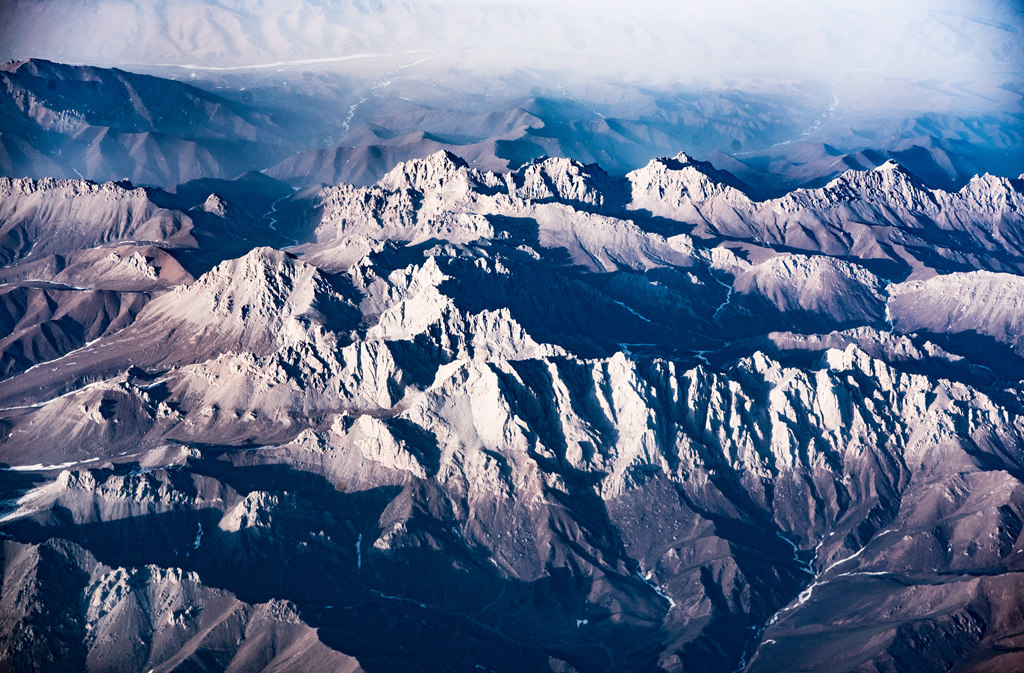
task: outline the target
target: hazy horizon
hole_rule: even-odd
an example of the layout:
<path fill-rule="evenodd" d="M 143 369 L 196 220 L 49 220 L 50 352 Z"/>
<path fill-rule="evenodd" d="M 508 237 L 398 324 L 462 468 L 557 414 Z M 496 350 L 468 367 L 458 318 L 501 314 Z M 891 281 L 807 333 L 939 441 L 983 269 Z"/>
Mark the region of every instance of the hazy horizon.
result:
<path fill-rule="evenodd" d="M 798 0 L 767 5 L 750 0 L 689 3 L 648 0 L 627 4 L 576 0 L 322 1 L 291 3 L 272 1 L 13 0 L 0 7 L 0 58 L 36 57 L 64 63 L 120 68 L 190 83 L 273 116 L 285 126 L 284 148 L 252 167 L 291 179 L 295 170 L 312 180 L 372 182 L 394 163 L 445 146 L 482 165 L 501 168 L 543 155 L 566 156 L 622 173 L 681 150 L 716 162 L 770 193 L 826 179 L 848 167 L 869 167 L 896 156 L 932 183 L 951 187 L 982 171 L 1017 177 L 1024 124 L 1024 6 L 1017 2 L 918 0 L 891 5 L 875 0 L 855 4 Z M 78 165 L 55 149 L 45 166 L 21 170 L 105 177 L 107 145 L 97 144 Z M 131 158 L 129 176 L 149 175 L 147 164 Z M 332 152 L 365 152 L 379 159 L 332 158 Z M 52 103 L 73 117 L 82 111 L 66 100 Z M 103 79 L 106 74 L 80 71 L 67 76 Z"/>
<path fill-rule="evenodd" d="M 1018 2 L 921 0 L 896 4 L 873 0 L 854 4 L 797 0 L 768 5 L 750 0 L 682 4 L 658 0 L 624 4 L 575 0 L 457 0 L 446 2 L 247 2 L 240 0 L 142 3 L 130 0 L 93 0 L 85 2 L 13 0 L 0 13 L 0 59 L 37 57 L 69 63 L 134 68 L 175 67 L 220 71 L 343 66 L 354 73 L 381 57 L 398 59 L 407 65 L 434 59 L 442 66 L 492 72 L 534 68 L 650 83 L 740 84 L 761 79 L 861 83 L 866 90 L 893 80 L 963 82 L 990 97 L 1008 84 L 1018 99 L 1024 75 L 1024 5 Z"/>

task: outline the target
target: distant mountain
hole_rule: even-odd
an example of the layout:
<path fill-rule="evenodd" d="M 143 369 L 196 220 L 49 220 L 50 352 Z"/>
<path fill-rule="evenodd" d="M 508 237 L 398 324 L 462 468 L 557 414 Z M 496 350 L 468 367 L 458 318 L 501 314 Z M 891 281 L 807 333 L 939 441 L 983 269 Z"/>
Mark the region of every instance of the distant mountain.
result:
<path fill-rule="evenodd" d="M 607 85 L 587 98 L 583 94 L 529 86 L 529 79 L 450 81 L 427 87 L 414 69 L 396 71 L 381 82 L 336 73 L 285 71 L 279 77 L 247 72 L 188 80 L 205 88 L 170 79 L 95 67 L 65 65 L 34 59 L 0 67 L 0 174 L 12 177 L 86 178 L 99 182 L 124 179 L 166 189 L 195 180 L 230 180 L 259 171 L 298 190 L 340 183 L 372 185 L 399 162 L 425 157 L 439 150 L 454 151 L 481 170 L 512 169 L 550 155 L 599 164 L 617 176 L 644 166 L 651 156 L 675 154 L 682 146 L 739 176 L 754 197 L 777 196 L 797 187 L 819 187 L 848 169 L 865 170 L 896 159 L 932 186 L 954 191 L 985 170 L 1010 178 L 1024 173 L 1022 114 L 1008 110 L 965 114 L 893 112 L 880 118 L 845 115 L 826 106 L 827 90 L 813 84 L 781 85 L 758 92 L 727 89 L 696 91 L 670 86 L 622 90 Z M 495 89 L 489 96 L 473 91 L 472 84 Z M 179 78 L 185 73 L 173 69 L 164 73 Z"/>
<path fill-rule="evenodd" d="M 126 178 L 141 184 L 166 186 L 200 177 L 232 178 L 248 169 L 265 167 L 292 151 L 285 134 L 263 113 L 183 83 L 114 69 L 65 65 L 36 59 L 0 65 L 0 173 L 14 177 L 83 177 L 102 182 Z"/>
<path fill-rule="evenodd" d="M 1020 148 L 1024 146 L 1024 114 L 1017 112 L 960 117 L 947 114 L 912 115 L 904 119 L 861 121 L 855 128 L 826 130 L 818 135 L 824 142 L 803 138 L 764 150 L 730 156 L 720 151 L 709 152 L 708 158 L 758 186 L 776 191 L 779 185 L 818 187 L 848 169 L 863 170 L 876 167 L 890 160 L 896 161 L 918 176 L 930 186 L 950 190 L 958 189 L 974 176 L 987 172 L 1013 178 L 1024 172 Z"/>
<path fill-rule="evenodd" d="M 810 86 L 756 93 L 725 90 L 696 93 L 671 88 L 630 91 L 617 100 L 587 100 L 552 91 L 548 95 L 477 100 L 455 89 L 426 94 L 417 82 L 397 80 L 382 90 L 308 94 L 335 101 L 333 110 L 345 110 L 343 128 L 325 118 L 308 127 L 322 126 L 331 138 L 327 147 L 307 148 L 266 170 L 267 174 L 301 188 L 342 183 L 370 186 L 398 162 L 425 157 L 441 148 L 455 152 L 476 167 L 489 170 L 515 168 L 544 156 L 568 157 L 585 163 L 599 163 L 612 174 L 623 174 L 644 166 L 651 156 L 675 154 L 681 146 L 735 174 L 746 183 L 751 194 L 762 198 L 781 195 L 797 187 L 819 187 L 847 170 L 869 170 L 894 159 L 932 187 L 955 191 L 983 172 L 1014 178 L 1023 172 L 1024 116 L 1019 112 L 990 112 L 965 115 L 893 112 L 890 116 L 853 116 L 821 109 L 824 92 Z M 302 91 L 305 80 L 289 83 L 289 91 Z M 273 86 L 260 95 L 271 98 Z"/>
<path fill-rule="evenodd" d="M 405 85 L 416 91 L 415 83 L 392 83 L 386 96 L 376 92 L 357 101 L 341 141 L 328 147 L 300 152 L 266 171 L 269 175 L 301 187 L 339 182 L 364 186 L 376 182 L 398 162 L 425 157 L 443 148 L 456 153 L 478 168 L 490 170 L 516 168 L 535 159 L 551 156 L 571 158 L 586 163 L 601 163 L 607 171 L 621 175 L 644 164 L 652 154 L 677 151 L 680 146 L 696 147 L 701 151 L 750 146 L 761 147 L 799 132 L 802 123 L 811 124 L 811 117 L 802 107 L 810 104 L 808 92 L 789 92 L 798 102 L 775 95 L 758 95 L 729 91 L 698 95 L 675 91 L 645 91 L 614 105 L 593 103 L 557 95 L 474 100 L 464 103 L 456 90 L 446 98 L 436 93 L 416 100 L 403 95 Z"/>

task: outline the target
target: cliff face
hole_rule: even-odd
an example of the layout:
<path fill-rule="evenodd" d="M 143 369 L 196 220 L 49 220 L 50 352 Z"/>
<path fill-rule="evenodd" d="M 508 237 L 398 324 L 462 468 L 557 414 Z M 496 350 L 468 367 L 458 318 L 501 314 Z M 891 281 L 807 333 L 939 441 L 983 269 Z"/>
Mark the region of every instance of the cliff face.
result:
<path fill-rule="evenodd" d="M 505 174 L 475 170 L 451 154 L 399 165 L 374 187 L 327 187 L 303 217 L 263 233 L 307 237 L 285 252 L 264 245 L 191 274 L 171 264 L 214 247 L 216 226 L 241 230 L 230 203 L 212 197 L 195 217 L 195 237 L 160 228 L 139 248 L 133 276 L 110 260 L 134 259 L 121 238 L 75 238 L 74 263 L 23 256 L 7 265 L 7 313 L 22 332 L 64 317 L 89 333 L 70 353 L 21 348 L 22 362 L 0 384 L 4 493 L 0 649 L 10 670 L 535 670 L 568 671 L 1014 670 L 1024 613 L 1024 429 L 1020 332 L 1021 182 L 984 177 L 953 194 L 929 189 L 896 165 L 845 174 L 825 187 L 769 201 L 751 200 L 733 178 L 685 156 L 658 160 L 620 180 L 569 160 L 544 160 Z M 53 284 L 72 266 L 78 291 L 121 301 L 133 290 L 148 294 L 114 319 L 88 324 Z M 86 219 L 101 230 L 122 202 L 115 198 Z M 53 306 L 30 314 L 26 302 Z"/>

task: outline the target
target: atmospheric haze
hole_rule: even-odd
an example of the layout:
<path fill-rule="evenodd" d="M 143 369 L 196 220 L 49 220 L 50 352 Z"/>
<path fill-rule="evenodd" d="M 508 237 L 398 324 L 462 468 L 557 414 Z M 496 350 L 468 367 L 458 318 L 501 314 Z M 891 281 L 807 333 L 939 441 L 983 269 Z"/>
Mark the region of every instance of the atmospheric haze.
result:
<path fill-rule="evenodd" d="M 290 147 L 266 152 L 266 164 L 250 166 L 300 186 L 341 181 L 372 183 L 396 162 L 447 148 L 486 168 L 514 167 L 542 155 L 571 157 L 621 174 L 644 165 L 651 156 L 688 152 L 719 161 L 764 195 L 829 179 L 847 168 L 866 168 L 897 158 L 935 185 L 952 189 L 982 170 L 1013 178 L 1024 169 L 1024 9 L 1019 2 L 929 0 L 896 3 L 726 0 L 719 2 L 584 2 L 580 0 L 301 2 L 91 0 L 87 2 L 10 0 L 0 7 L 0 58 L 41 58 L 65 63 L 122 68 L 191 83 L 267 112 L 286 111 Z M 152 163 L 142 171 L 93 156 L 78 161 L 54 150 L 56 168 L 41 168 L 32 148 L 9 149 L 10 175 L 78 175 L 99 180 L 127 176 L 154 184 Z M 165 131 L 148 122 L 123 129 Z M 52 109 L 53 114 L 80 117 L 81 111 Z M 177 178 L 199 177 L 203 171 L 185 170 Z M 205 175 L 233 177 L 218 169 Z"/>
<path fill-rule="evenodd" d="M 1020 79 L 1024 61 L 1024 15 L 1018 2 L 929 0 L 894 3 L 877 0 L 845 2 L 727 0 L 716 2 L 537 0 L 480 1 L 254 2 L 227 0 L 220 2 L 12 0 L 1 11 L 0 58 L 40 57 L 64 62 L 125 66 L 267 67 L 295 61 L 305 65 L 402 52 L 435 57 L 463 67 L 570 69 L 573 73 L 632 79 L 700 81 L 752 77 L 833 79 L 843 77 L 956 80 Z"/>

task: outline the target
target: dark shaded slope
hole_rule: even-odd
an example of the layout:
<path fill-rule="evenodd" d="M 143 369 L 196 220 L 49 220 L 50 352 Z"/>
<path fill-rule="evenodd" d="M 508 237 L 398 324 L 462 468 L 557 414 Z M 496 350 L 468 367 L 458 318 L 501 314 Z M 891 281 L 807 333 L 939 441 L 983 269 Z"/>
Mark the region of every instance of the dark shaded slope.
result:
<path fill-rule="evenodd" d="M 231 178 L 242 172 L 272 164 L 290 151 L 288 137 L 263 113 L 180 82 L 120 70 L 59 64 L 37 59 L 5 64 L 0 71 L 0 141 L 5 150 L 0 156 L 0 173 L 15 177 L 83 177 L 98 181 L 127 178 L 137 183 L 168 186 L 199 177 Z"/>

